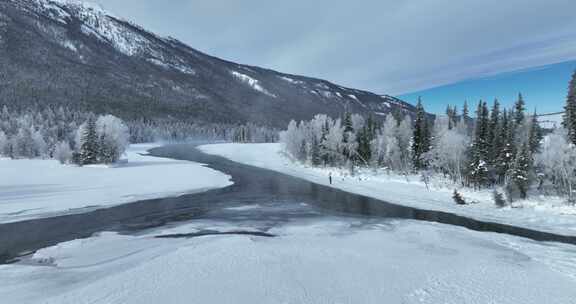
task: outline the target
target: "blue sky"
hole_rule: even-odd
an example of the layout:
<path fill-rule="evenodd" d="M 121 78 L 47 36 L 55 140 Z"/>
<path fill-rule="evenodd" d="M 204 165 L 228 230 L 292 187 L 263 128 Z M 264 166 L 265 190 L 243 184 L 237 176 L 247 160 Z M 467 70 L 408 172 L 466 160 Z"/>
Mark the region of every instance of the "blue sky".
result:
<path fill-rule="evenodd" d="M 572 60 L 576 60 L 576 0 L 364 0 L 360 1 L 308 0 L 275 1 L 265 0 L 239 1 L 235 0 L 95 0 L 115 15 L 131 20 L 161 35 L 172 36 L 195 48 L 215 56 L 241 63 L 260 66 L 284 72 L 322 78 L 344 86 L 385 94 L 398 95 L 474 78 L 484 77 L 510 71 Z"/>
<path fill-rule="evenodd" d="M 576 60 L 557 64 L 549 65 L 500 74 L 499 75 L 469 80 L 403 95 L 398 97 L 414 104 L 421 95 L 426 110 L 432 113 L 444 113 L 447 104 L 456 104 L 460 110 L 467 99 L 471 109 L 475 109 L 477 102 L 482 99 L 492 103 L 496 97 L 503 104 L 509 106 L 517 99 L 518 92 L 522 92 L 528 107 L 531 111 L 536 108 L 539 113 L 547 113 L 561 111 L 565 103 L 568 86 L 572 74 L 576 69 Z"/>

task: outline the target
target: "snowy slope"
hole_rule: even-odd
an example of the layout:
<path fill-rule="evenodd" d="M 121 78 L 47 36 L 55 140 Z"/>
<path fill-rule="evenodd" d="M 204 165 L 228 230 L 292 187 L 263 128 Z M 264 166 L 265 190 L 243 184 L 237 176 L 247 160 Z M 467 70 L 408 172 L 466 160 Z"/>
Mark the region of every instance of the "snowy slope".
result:
<path fill-rule="evenodd" d="M 238 162 L 269 169 L 302 178 L 316 183 L 328 185 L 328 176 L 332 171 L 335 182 L 333 186 L 343 190 L 361 194 L 383 200 L 392 203 L 426 209 L 444 211 L 471 217 L 487 221 L 495 221 L 545 231 L 549 231 L 561 234 L 576 235 L 576 207 L 564 204 L 561 200 L 548 197 L 534 198 L 528 201 L 519 202 L 515 208 L 495 208 L 491 191 L 483 191 L 477 192 L 464 189 L 460 191 L 469 202 L 474 201 L 479 203 L 466 206 L 457 206 L 452 199 L 452 192 L 454 188 L 433 182 L 430 190 L 421 182 L 419 176 L 406 177 L 389 175 L 385 172 L 374 172 L 370 170 L 353 177 L 348 176 L 346 172 L 332 169 L 311 168 L 294 163 L 283 154 L 281 144 L 220 144 L 199 147 L 206 153 L 220 155 Z"/>
<path fill-rule="evenodd" d="M 152 157 L 142 155 L 155 145 L 132 145 L 127 154 L 128 163 L 116 167 L 94 166 L 82 167 L 62 165 L 52 160 L 18 160 L 0 159 L 0 223 L 19 221 L 34 218 L 53 216 L 65 213 L 85 212 L 99 208 L 146 199 L 174 196 L 232 185 L 229 176 L 205 167 L 197 163 Z"/>
<path fill-rule="evenodd" d="M 131 22 L 107 12 L 98 6 L 71 0 L 0 0 L 0 63 L 3 67 L 0 77 L 10 75 L 11 80 L 0 92 L 0 104 L 48 103 L 74 105 L 82 101 L 82 105 L 99 112 L 106 111 L 121 117 L 173 117 L 181 119 L 211 122 L 251 122 L 283 127 L 292 119 L 310 119 L 314 114 L 325 113 L 334 116 L 340 115 L 345 107 L 357 113 L 388 113 L 396 109 L 409 114 L 413 113 L 414 107 L 396 98 L 343 87 L 324 80 L 282 73 L 257 67 L 243 65 L 215 58 L 200 52 L 173 38 L 161 37 Z"/>
<path fill-rule="evenodd" d="M 39 251 L 30 259 L 19 264 L 0 266 L 0 298 L 7 303 L 109 304 L 206 303 L 297 303 L 301 304 L 324 303 L 388 303 L 503 304 L 530 303 L 570 304 L 576 298 L 574 248 L 566 245 L 544 245 L 509 236 L 469 231 L 458 227 L 410 221 L 380 221 L 345 218 L 326 218 L 319 220 L 299 220 L 271 229 L 277 238 L 264 238 L 248 236 L 210 236 L 187 239 L 156 239 L 155 235 L 196 231 L 212 227 L 216 231 L 247 229 L 247 224 L 204 221 L 195 221 L 179 227 L 155 230 L 136 236 L 105 233 L 83 240 L 72 241 Z"/>

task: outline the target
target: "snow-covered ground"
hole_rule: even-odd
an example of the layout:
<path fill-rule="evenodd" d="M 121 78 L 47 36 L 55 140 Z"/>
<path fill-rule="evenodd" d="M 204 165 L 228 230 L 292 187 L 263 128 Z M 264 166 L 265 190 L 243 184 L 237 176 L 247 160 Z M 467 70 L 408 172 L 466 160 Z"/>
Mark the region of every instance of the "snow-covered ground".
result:
<path fill-rule="evenodd" d="M 136 236 L 102 233 L 88 239 L 72 241 L 41 250 L 19 264 L 0 266 L 0 298 L 3 303 L 113 304 L 202 303 L 351 303 L 469 303 L 528 304 L 533 303 L 570 304 L 576 299 L 576 253 L 573 246 L 558 244 L 544 244 L 504 235 L 470 231 L 459 227 L 405 220 L 372 220 L 353 218 L 330 217 L 318 219 L 292 221 L 267 231 L 278 236 L 273 238 L 235 235 L 208 236 L 184 239 L 157 239 L 156 235 L 192 232 L 207 229 L 222 231 L 249 230 L 254 226 L 247 223 L 228 224 L 224 222 L 196 221 L 177 227 L 154 230 Z"/>
<path fill-rule="evenodd" d="M 281 144 L 218 144 L 199 147 L 203 151 L 210 154 L 220 155 L 238 162 L 269 169 L 302 178 L 320 184 L 329 185 L 328 176 L 332 172 L 334 179 L 334 187 L 347 191 L 373 197 L 392 203 L 426 209 L 445 211 L 488 221 L 492 221 L 516 225 L 539 230 L 569 235 L 576 235 L 576 207 L 564 204 L 561 200 L 548 197 L 535 197 L 530 200 L 517 203 L 512 207 L 496 208 L 490 191 L 459 190 L 468 202 L 477 202 L 466 206 L 457 206 L 452 199 L 453 188 L 441 182 L 433 182 L 429 190 L 421 180 L 419 176 L 404 177 L 371 170 L 359 172 L 353 177 L 345 170 L 309 167 L 293 162 L 283 153 Z"/>
<path fill-rule="evenodd" d="M 230 177 L 222 173 L 205 167 L 198 163 L 159 158 L 143 155 L 149 149 L 156 145 L 132 145 L 126 153 L 127 163 L 112 167 L 104 166 L 90 166 L 82 167 L 62 165 L 54 160 L 0 160 L 0 223 L 50 216 L 66 213 L 81 212 L 98 208 L 146 199 L 173 196 L 231 185 Z"/>

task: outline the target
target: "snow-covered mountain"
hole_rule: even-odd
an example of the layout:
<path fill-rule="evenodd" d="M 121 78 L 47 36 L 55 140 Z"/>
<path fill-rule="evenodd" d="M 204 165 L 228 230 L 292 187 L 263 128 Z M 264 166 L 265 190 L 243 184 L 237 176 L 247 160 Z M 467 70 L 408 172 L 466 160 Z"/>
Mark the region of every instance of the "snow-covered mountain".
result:
<path fill-rule="evenodd" d="M 108 112 L 128 118 L 144 118 L 167 117 L 205 122 L 254 122 L 275 126 L 285 126 L 289 119 L 308 119 L 316 113 L 339 115 L 346 106 L 355 112 L 382 116 L 396 109 L 409 113 L 414 112 L 414 107 L 396 98 L 343 87 L 324 80 L 285 74 L 262 68 L 233 63 L 204 54 L 175 39 L 158 36 L 132 23 L 107 12 L 98 6 L 71 0 L 0 0 L 0 104 L 24 106 L 51 103 L 79 107 L 98 112 Z"/>

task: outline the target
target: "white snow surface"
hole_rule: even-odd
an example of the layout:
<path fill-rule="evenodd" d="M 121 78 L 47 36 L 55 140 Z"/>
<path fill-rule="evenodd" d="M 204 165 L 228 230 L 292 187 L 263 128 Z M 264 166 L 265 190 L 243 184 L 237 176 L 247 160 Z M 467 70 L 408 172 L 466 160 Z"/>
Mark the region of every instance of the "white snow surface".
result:
<path fill-rule="evenodd" d="M 24 8 L 29 11 L 46 16 L 61 24 L 67 24 L 73 15 L 82 21 L 80 29 L 85 35 L 93 36 L 103 42 L 109 44 L 116 49 L 126 55 L 143 57 L 152 63 L 164 68 L 176 70 L 189 75 L 195 75 L 196 71 L 191 67 L 186 59 L 176 55 L 166 53 L 165 49 L 150 37 L 157 39 L 165 39 L 149 32 L 145 36 L 137 32 L 131 27 L 146 31 L 137 25 L 127 20 L 118 17 L 105 10 L 98 4 L 92 2 L 80 0 L 31 0 L 27 4 L 26 1 L 15 3 L 20 6 L 24 3 Z M 57 37 L 62 45 L 73 51 L 77 51 L 77 46 L 70 41 L 75 38 L 68 35 L 68 37 Z M 82 42 L 76 41 L 77 45 Z"/>
<path fill-rule="evenodd" d="M 136 236 L 102 233 L 87 239 L 71 241 L 38 251 L 28 259 L 18 264 L 0 266 L 0 298 L 3 303 L 34 304 L 121 304 L 263 303 L 364 303 L 372 303 L 517 304 L 570 304 L 576 300 L 574 246 L 538 243 L 504 235 L 476 232 L 457 227 L 413 221 L 368 220 L 353 218 L 324 218 L 289 222 L 268 231 L 279 236 L 272 238 L 235 235 L 206 236 L 186 239 L 156 239 L 155 235 L 196 231 L 209 228 L 220 231 L 247 230 L 244 223 L 240 225 L 198 220 L 182 226 L 149 231 Z"/>
<path fill-rule="evenodd" d="M 276 98 L 277 96 L 269 92 L 269 91 L 262 87 L 259 80 L 253 78 L 247 75 L 240 73 L 236 71 L 231 71 L 230 74 L 240 81 L 246 84 L 255 90 L 268 96 Z"/>
<path fill-rule="evenodd" d="M 0 223 L 13 222 L 34 218 L 38 218 L 70 213 L 83 212 L 105 207 L 146 199 L 176 196 L 231 185 L 230 176 L 205 167 L 198 163 L 153 157 L 144 155 L 148 149 L 158 146 L 154 144 L 144 144 L 142 145 L 132 145 L 126 153 L 127 163 L 111 166 L 89 166 L 81 167 L 61 164 L 53 160 L 18 160 L 0 159 L 0 219 Z"/>
<path fill-rule="evenodd" d="M 282 152 L 282 144 L 219 144 L 201 146 L 200 149 L 206 153 L 219 155 L 238 162 L 268 169 L 305 179 L 320 184 L 329 185 L 328 176 L 331 172 L 334 178 L 334 187 L 350 192 L 365 195 L 396 204 L 425 209 L 449 212 L 482 220 L 510 224 L 537 230 L 552 232 L 567 235 L 576 235 L 576 207 L 564 203 L 560 198 L 548 197 L 534 197 L 529 200 L 517 202 L 512 207 L 498 208 L 494 204 L 491 191 L 475 191 L 468 189 L 462 189 L 458 190 L 468 202 L 475 202 L 465 206 L 457 206 L 452 199 L 452 194 L 455 187 L 442 180 L 433 180 L 428 190 L 418 176 L 401 176 L 389 174 L 384 171 L 367 170 L 359 172 L 353 177 L 349 175 L 347 171 L 335 168 L 314 168 L 294 162 Z"/>
<path fill-rule="evenodd" d="M 299 80 L 296 80 L 292 78 L 284 76 L 278 76 L 282 79 L 288 82 L 296 85 L 300 85 L 304 84 L 304 82 Z"/>

